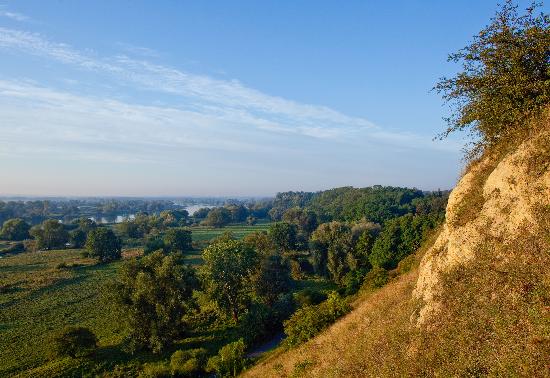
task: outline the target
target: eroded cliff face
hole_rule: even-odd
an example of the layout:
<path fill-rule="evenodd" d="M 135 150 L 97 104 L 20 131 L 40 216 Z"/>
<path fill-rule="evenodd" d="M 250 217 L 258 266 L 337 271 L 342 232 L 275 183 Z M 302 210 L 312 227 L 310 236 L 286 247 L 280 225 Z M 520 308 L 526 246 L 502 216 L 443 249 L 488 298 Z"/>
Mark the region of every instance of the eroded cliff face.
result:
<path fill-rule="evenodd" d="M 548 209 L 550 209 L 550 123 L 546 123 L 548 128 L 529 139 L 512 151 L 488 154 L 475 163 L 471 165 L 451 194 L 446 213 L 446 221 L 440 234 L 436 241 L 423 258 L 419 270 L 419 277 L 413 294 L 414 298 L 420 300 L 420 309 L 413 320 L 420 324 L 424 323 L 426 319 L 437 313 L 440 307 L 437 298 L 441 285 L 441 278 L 444 273 L 475 258 L 476 252 L 481 248 L 488 248 L 494 251 L 494 259 L 505 259 L 501 252 L 502 246 L 522 238 L 541 235 L 548 226 Z"/>

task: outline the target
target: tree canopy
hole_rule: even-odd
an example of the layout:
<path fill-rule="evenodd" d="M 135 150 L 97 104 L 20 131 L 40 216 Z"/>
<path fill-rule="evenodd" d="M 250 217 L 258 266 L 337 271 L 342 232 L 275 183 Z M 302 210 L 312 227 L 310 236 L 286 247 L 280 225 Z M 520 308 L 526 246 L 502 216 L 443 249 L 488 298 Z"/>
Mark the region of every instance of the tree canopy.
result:
<path fill-rule="evenodd" d="M 434 88 L 453 106 L 454 112 L 447 120 L 449 125 L 442 138 L 453 132 L 466 129 L 471 131 L 477 138 L 470 153 L 475 156 L 485 147 L 518 135 L 530 127 L 530 118 L 537 115 L 546 108 L 550 101 L 550 17 L 546 14 L 537 14 L 538 7 L 535 3 L 526 10 L 525 14 L 518 14 L 518 8 L 512 0 L 507 0 L 493 19 L 491 23 L 474 36 L 471 44 L 448 57 L 451 62 L 461 63 L 462 69 L 454 77 L 441 79 Z"/>

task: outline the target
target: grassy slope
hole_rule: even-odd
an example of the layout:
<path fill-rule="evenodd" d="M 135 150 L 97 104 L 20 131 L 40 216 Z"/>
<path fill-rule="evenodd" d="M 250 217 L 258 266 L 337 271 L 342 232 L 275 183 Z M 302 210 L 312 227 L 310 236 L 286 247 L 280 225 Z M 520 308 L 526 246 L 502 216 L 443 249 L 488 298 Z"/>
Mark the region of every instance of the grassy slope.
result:
<path fill-rule="evenodd" d="M 414 304 L 410 299 L 417 275 L 417 269 L 415 268 L 408 273 L 399 277 L 381 289 L 370 293 L 364 293 L 354 304 L 354 310 L 318 336 L 295 349 L 287 350 L 280 348 L 273 352 L 257 365 L 244 373 L 244 377 L 290 377 L 299 376 L 322 377 L 339 376 L 343 377 L 370 376 L 399 376 L 404 372 L 399 370 L 399 362 L 407 351 L 400 347 L 409 340 L 412 329 L 408 320 Z M 380 359 L 395 361 L 394 367 L 382 367 Z"/>
<path fill-rule="evenodd" d="M 364 295 L 357 303 L 354 310 L 320 335 L 298 348 L 286 351 L 279 349 L 243 374 L 249 377 L 326 377 L 463 376 L 550 377 L 550 204 L 533 203 L 533 222 L 518 223 L 514 233 L 509 233 L 505 239 L 490 234 L 491 224 L 477 228 L 478 233 L 473 241 L 473 258 L 441 273 L 441 290 L 437 292 L 436 299 L 440 306 L 436 316 L 429 318 L 421 326 L 417 322 L 419 311 L 423 304 L 413 299 L 412 293 L 418 277 L 418 267 L 398 278 L 377 292 Z M 501 158 L 488 168 L 475 174 L 473 190 L 462 195 L 450 222 L 448 227 L 459 227 L 472 221 L 489 205 L 493 211 L 497 209 L 491 201 L 499 194 L 492 193 L 485 195 L 482 189 Z M 550 137 L 539 140 L 533 155 L 520 161 L 530 167 L 523 176 L 518 169 L 512 171 L 521 181 L 531 185 L 545 175 L 546 181 L 539 190 L 547 194 L 550 187 L 550 151 L 548 144 Z M 491 221 L 500 214 L 489 211 L 487 221 Z M 503 188 L 514 183 L 502 178 L 500 184 Z M 433 243 L 432 239 L 423 248 L 425 252 Z M 418 262 L 424 252 L 420 250 L 416 256 Z"/>

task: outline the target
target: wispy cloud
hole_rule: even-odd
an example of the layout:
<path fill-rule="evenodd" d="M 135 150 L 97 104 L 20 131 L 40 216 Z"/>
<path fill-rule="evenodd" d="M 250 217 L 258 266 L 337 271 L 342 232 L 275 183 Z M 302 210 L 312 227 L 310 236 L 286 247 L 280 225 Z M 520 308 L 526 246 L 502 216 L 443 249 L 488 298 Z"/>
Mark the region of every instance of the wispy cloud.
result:
<path fill-rule="evenodd" d="M 20 13 L 7 11 L 0 8 L 0 17 L 4 17 L 20 22 L 29 21 L 30 19 L 29 17 Z"/>
<path fill-rule="evenodd" d="M 50 41 L 39 34 L 5 28 L 0 28 L 0 48 L 8 49 L 44 57 L 82 69 L 106 73 L 124 82 L 131 83 L 140 88 L 185 98 L 187 106 L 209 113 L 216 113 L 235 120 L 255 121 L 260 127 L 274 131 L 298 133 L 318 138 L 330 138 L 367 128 L 376 128 L 373 124 L 366 119 L 349 116 L 327 107 L 300 103 L 279 97 L 269 95 L 248 87 L 236 80 L 222 80 L 203 75 L 199 75 L 143 60 L 139 60 L 123 55 L 108 57 L 99 57 L 81 52 L 66 44 Z"/>

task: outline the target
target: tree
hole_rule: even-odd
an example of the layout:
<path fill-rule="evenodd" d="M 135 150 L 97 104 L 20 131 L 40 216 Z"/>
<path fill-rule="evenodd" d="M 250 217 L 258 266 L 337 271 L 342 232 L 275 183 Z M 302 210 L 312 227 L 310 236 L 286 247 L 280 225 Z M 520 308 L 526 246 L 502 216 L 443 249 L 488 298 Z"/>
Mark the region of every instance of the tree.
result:
<path fill-rule="evenodd" d="M 387 269 L 392 269 L 396 267 L 399 261 L 419 248 L 426 237 L 429 231 L 436 227 L 442 220 L 437 215 L 431 216 L 414 216 L 408 213 L 407 215 L 393 219 L 387 222 L 373 245 L 369 258 L 370 264 Z"/>
<path fill-rule="evenodd" d="M 434 89 L 443 94 L 443 98 L 453 106 L 455 110 L 453 115 L 447 119 L 448 127 L 441 137 L 445 137 L 453 132 L 466 129 L 479 137 L 470 153 L 474 156 L 487 146 L 493 145 L 502 140 L 507 140 L 527 130 L 530 126 L 530 119 L 540 114 L 547 106 L 550 101 L 550 17 L 545 13 L 536 14 L 537 4 L 531 5 L 523 15 L 518 14 L 517 7 L 512 0 L 507 0 L 488 26 L 475 35 L 472 43 L 449 57 L 449 61 L 462 64 L 462 70 L 453 78 L 442 78 Z"/>
<path fill-rule="evenodd" d="M 53 357 L 60 357 L 69 356 L 73 358 L 87 355 L 93 352 L 97 345 L 97 339 L 93 332 L 86 328 L 82 327 L 67 326 L 53 336 L 50 342 L 50 352 Z"/>
<path fill-rule="evenodd" d="M 286 293 L 289 290 L 291 282 L 289 269 L 287 265 L 283 262 L 281 257 L 277 254 L 272 254 L 262 258 L 256 272 L 252 275 L 252 286 L 256 295 L 263 300 L 270 306 L 276 301 L 280 294 Z"/>
<path fill-rule="evenodd" d="M 326 268 L 331 277 L 335 282 L 340 283 L 342 279 L 350 269 L 348 262 L 348 255 L 353 251 L 351 227 L 345 223 L 333 221 L 328 223 L 321 224 L 313 233 L 311 239 L 318 254 L 326 255 L 326 258 L 321 258 L 319 261 L 326 260 Z M 320 266 L 318 269 L 323 270 Z"/>
<path fill-rule="evenodd" d="M 23 219 L 17 218 L 13 218 L 15 219 L 10 219 L 4 222 L 2 228 L 0 232 L 0 238 L 15 241 L 20 241 L 29 238 L 29 234 L 30 226 Z"/>
<path fill-rule="evenodd" d="M 90 256 L 97 258 L 102 262 L 106 262 L 118 259 L 121 257 L 121 244 L 120 240 L 110 228 L 100 227 L 93 230 L 88 234 L 85 246 Z"/>
<path fill-rule="evenodd" d="M 116 225 L 116 227 L 119 233 L 129 238 L 140 238 L 144 236 L 143 229 L 139 227 L 138 223 L 134 221 L 128 220 L 124 220 L 124 221 Z"/>
<path fill-rule="evenodd" d="M 69 233 L 69 241 L 75 249 L 76 248 L 83 248 L 85 245 L 87 237 L 86 232 L 79 228 L 70 232 Z"/>
<path fill-rule="evenodd" d="M 247 226 L 248 225 L 255 225 L 257 222 L 257 218 L 255 216 L 249 215 L 246 219 Z"/>
<path fill-rule="evenodd" d="M 295 249 L 297 240 L 297 226 L 293 224 L 286 222 L 278 222 L 271 225 L 268 231 L 268 233 L 277 248 L 284 252 Z"/>
<path fill-rule="evenodd" d="M 230 223 L 231 219 L 231 214 L 228 209 L 221 207 L 210 210 L 204 222 L 205 226 L 206 225 L 219 228 L 224 226 Z"/>
<path fill-rule="evenodd" d="M 245 221 L 248 215 L 248 209 L 242 205 L 240 205 L 232 204 L 225 207 L 229 210 L 231 218 L 231 221 L 236 223 Z"/>
<path fill-rule="evenodd" d="M 170 252 L 177 252 L 175 251 L 183 252 L 192 249 L 192 235 L 191 231 L 186 229 L 180 228 L 171 228 L 166 231 L 165 235 L 163 240 L 166 247 Z"/>
<path fill-rule="evenodd" d="M 119 271 L 114 289 L 115 299 L 129 328 L 128 340 L 132 350 L 149 349 L 156 353 L 168 346 L 186 330 L 182 318 L 188 310 L 187 304 L 197 283 L 193 269 L 184 264 L 182 254 L 165 255 L 162 251 L 157 251 L 138 260 L 134 259 L 129 260 L 123 264 Z"/>
<path fill-rule="evenodd" d="M 43 222 L 40 226 L 36 226 L 31 229 L 30 234 L 36 239 L 37 249 L 45 249 L 64 248 L 69 236 L 63 225 L 59 221 L 54 219 L 50 219 Z"/>
<path fill-rule="evenodd" d="M 209 208 L 201 208 L 194 212 L 192 216 L 195 218 L 200 219 L 205 219 L 208 215 L 208 213 L 212 210 Z"/>
<path fill-rule="evenodd" d="M 203 250 L 203 254 L 204 264 L 201 268 L 202 275 L 207 292 L 211 298 L 215 301 L 222 310 L 231 315 L 234 321 L 237 321 L 241 310 L 247 303 L 249 299 L 249 291 L 250 276 L 256 264 L 256 251 L 242 241 L 229 240 L 212 244 Z"/>
<path fill-rule="evenodd" d="M 266 256 L 270 254 L 275 251 L 276 247 L 273 241 L 265 231 L 256 231 L 246 235 L 243 239 L 243 243 L 244 242 L 256 251 L 261 255 Z"/>
<path fill-rule="evenodd" d="M 91 219 L 83 217 L 79 218 L 76 222 L 78 226 L 78 228 L 86 233 L 90 232 L 93 229 L 97 228 L 97 223 Z"/>
<path fill-rule="evenodd" d="M 318 224 L 317 217 L 315 213 L 309 210 L 298 207 L 294 207 L 287 210 L 283 215 L 283 221 L 294 224 L 298 227 L 298 231 L 309 235 L 316 229 Z"/>

